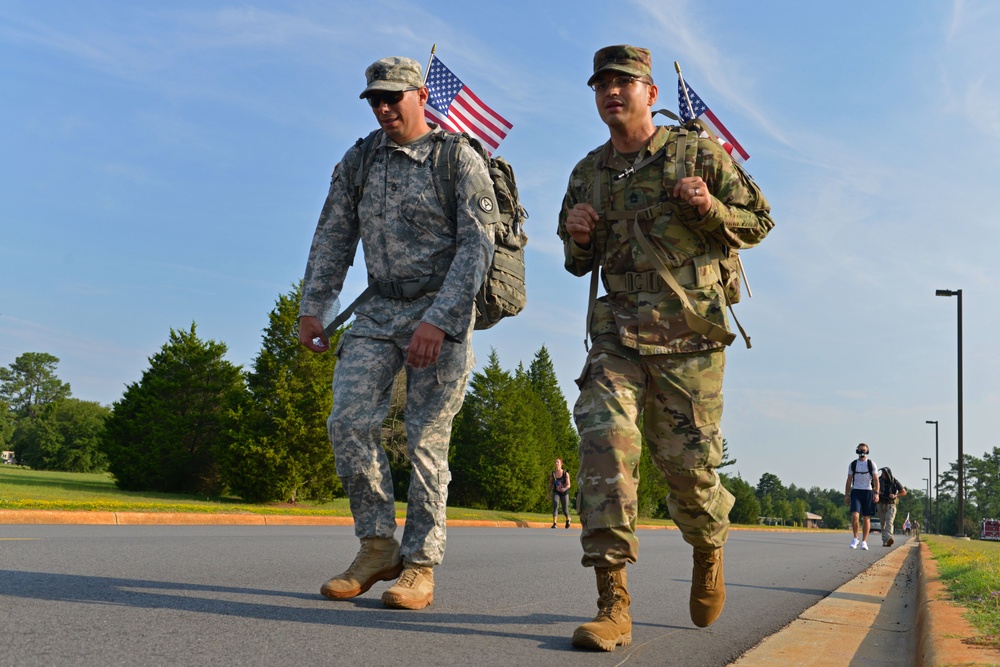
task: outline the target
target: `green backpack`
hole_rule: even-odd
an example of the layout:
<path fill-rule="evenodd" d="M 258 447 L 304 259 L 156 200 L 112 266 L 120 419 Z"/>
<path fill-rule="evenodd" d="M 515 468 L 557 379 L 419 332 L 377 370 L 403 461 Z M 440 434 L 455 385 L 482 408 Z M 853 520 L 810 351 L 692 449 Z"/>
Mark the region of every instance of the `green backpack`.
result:
<path fill-rule="evenodd" d="M 501 157 L 492 157 L 478 140 L 464 133 L 441 132 L 432 134 L 434 144 L 430 158 L 435 172 L 434 185 L 436 194 L 443 210 L 454 221 L 457 216 L 457 202 L 452 165 L 456 163 L 460 143 L 467 144 L 477 152 L 487 165 L 499 213 L 494 233 L 495 252 L 483 284 L 475 298 L 476 319 L 474 329 L 481 330 L 490 328 L 502 319 L 516 315 L 524 309 L 527 300 L 525 276 L 524 249 L 528 239 L 523 227 L 528 214 L 520 202 L 513 169 L 509 163 Z M 355 161 L 346 168 L 351 181 L 350 192 L 355 212 L 363 194 L 364 185 L 375 157 L 374 147 L 381 139 L 382 130 L 378 129 L 356 142 L 358 149 Z M 374 294 L 370 287 L 325 328 L 328 336 L 346 321 L 355 308 Z M 444 279 L 433 279 L 424 289 L 429 291 Z"/>

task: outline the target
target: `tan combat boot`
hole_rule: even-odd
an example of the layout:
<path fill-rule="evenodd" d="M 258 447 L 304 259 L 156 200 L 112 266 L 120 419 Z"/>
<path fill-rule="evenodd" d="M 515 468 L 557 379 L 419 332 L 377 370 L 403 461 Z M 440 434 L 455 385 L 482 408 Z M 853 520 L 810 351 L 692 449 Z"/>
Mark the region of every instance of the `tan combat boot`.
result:
<path fill-rule="evenodd" d="M 572 643 L 575 647 L 612 651 L 619 645 L 628 646 L 632 641 L 632 628 L 630 612 L 630 597 L 627 588 L 625 564 L 610 568 L 595 567 L 599 597 L 597 602 L 599 611 L 594 620 L 578 627 L 573 634 Z"/>
<path fill-rule="evenodd" d="M 402 573 L 397 582 L 383 593 L 382 600 L 384 605 L 391 608 L 415 610 L 422 609 L 433 603 L 434 581 L 432 568 L 406 563 Z"/>
<path fill-rule="evenodd" d="M 398 578 L 403 567 L 400 555 L 400 544 L 393 538 L 361 538 L 361 547 L 355 559 L 346 571 L 327 581 L 321 588 L 321 594 L 330 599 L 349 599 L 367 592 L 377 581 L 388 581 Z"/>
<path fill-rule="evenodd" d="M 693 555 L 694 563 L 689 605 L 691 618 L 697 627 L 706 627 L 712 624 L 720 615 L 724 607 L 726 596 L 723 569 L 723 549 L 695 547 Z"/>

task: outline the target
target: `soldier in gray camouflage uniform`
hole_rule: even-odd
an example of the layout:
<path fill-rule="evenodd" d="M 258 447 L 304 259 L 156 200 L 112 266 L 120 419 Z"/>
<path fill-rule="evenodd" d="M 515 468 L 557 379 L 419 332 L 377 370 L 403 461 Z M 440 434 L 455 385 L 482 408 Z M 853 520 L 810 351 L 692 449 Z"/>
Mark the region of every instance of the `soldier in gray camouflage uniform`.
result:
<path fill-rule="evenodd" d="M 346 165 L 357 164 L 359 146 L 349 149 L 335 170 L 310 250 L 300 309 L 299 342 L 316 353 L 328 349 L 320 319 L 340 293 L 359 237 L 363 244 L 369 283 L 380 291 L 358 307 L 352 327 L 341 337 L 333 385 L 334 405 L 328 424 L 339 476 L 347 493 L 361 549 L 348 570 L 324 583 L 321 593 L 332 599 L 348 599 L 366 592 L 376 581 L 400 579 L 381 596 L 386 607 L 419 609 L 433 603 L 433 567 L 441 562 L 445 545 L 447 487 L 450 480 L 448 452 L 452 421 L 463 402 L 468 374 L 474 363 L 471 341 L 474 296 L 482 284 L 492 257 L 496 208 L 486 162 L 468 146 L 462 143 L 452 171 L 456 196 L 456 217 L 446 214 L 435 192 L 431 150 L 444 131 L 426 122 L 422 111 L 428 96 L 419 64 L 411 59 L 394 57 L 377 61 L 366 70 L 367 85 L 360 97 L 368 100 L 383 132 L 373 145 L 375 153 L 356 211 L 352 203 L 352 181 Z M 381 446 L 381 425 L 388 412 L 393 379 L 404 366 L 407 380 L 406 429 L 412 472 L 402 543 L 397 542 L 393 487 L 388 460 Z"/>
<path fill-rule="evenodd" d="M 701 628 L 713 623 L 725 602 L 722 553 L 733 497 L 721 484 L 715 469 L 722 457 L 721 417 L 724 345 L 731 341 L 726 315 L 726 299 L 719 260 L 729 248 L 745 248 L 759 243 L 772 227 L 767 200 L 714 139 L 696 132 L 685 135 L 676 128 L 656 127 L 650 111 L 659 93 L 652 80 L 650 51 L 632 46 L 612 46 L 597 51 L 589 84 L 595 90 L 598 112 L 610 131 L 610 141 L 587 155 L 572 171 L 557 230 L 564 244 L 566 269 L 579 277 L 599 268 L 608 294 L 595 302 L 588 326 L 592 345 L 580 381 L 581 393 L 573 412 L 581 439 L 577 502 L 582 524 L 583 566 L 596 568 L 599 597 L 597 618 L 574 631 L 573 645 L 609 651 L 632 640 L 625 564 L 637 561 L 638 543 L 634 532 L 637 510 L 638 469 L 643 433 L 655 463 L 670 485 L 667 508 L 695 554 L 689 607 L 693 622 Z M 686 296 L 688 309 L 663 276 L 664 271 Z M 683 173 L 676 157 L 681 150 L 687 164 Z"/>

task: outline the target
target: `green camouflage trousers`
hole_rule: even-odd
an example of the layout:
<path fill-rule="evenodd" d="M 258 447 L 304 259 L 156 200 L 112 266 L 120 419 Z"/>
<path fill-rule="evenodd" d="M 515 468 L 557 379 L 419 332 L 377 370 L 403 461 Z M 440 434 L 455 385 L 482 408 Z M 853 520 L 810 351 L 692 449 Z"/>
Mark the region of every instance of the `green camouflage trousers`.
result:
<path fill-rule="evenodd" d="M 381 444 L 382 424 L 389 410 L 393 381 L 403 364 L 409 337 L 395 341 L 352 335 L 348 332 L 342 337 L 333 382 L 334 402 L 328 428 L 334 451 L 338 475 L 348 496 L 357 537 L 393 537 L 396 527 L 393 485 L 387 456 Z M 424 369 L 407 367 L 407 398 L 405 408 L 405 424 L 412 472 L 408 495 L 406 520 L 401 543 L 401 554 L 406 562 L 431 567 L 440 563 L 445 549 L 447 488 L 451 478 L 447 461 L 452 423 L 464 400 L 468 374 L 473 364 L 470 335 L 466 335 L 463 344 L 445 340 L 437 362 Z"/>
<path fill-rule="evenodd" d="M 735 498 L 723 487 L 715 470 L 722 457 L 722 438 L 719 425 L 723 406 L 722 387 L 725 358 L 723 350 L 678 354 L 640 356 L 636 350 L 622 346 L 616 335 L 598 335 L 588 357 L 574 416 L 580 438 L 580 467 L 578 477 L 578 507 L 582 525 L 583 566 L 610 566 L 637 561 L 638 543 L 635 533 L 641 447 L 640 416 L 652 459 L 671 487 L 667 500 L 669 514 L 688 543 L 697 547 L 721 547 L 727 539 L 729 526 L 728 515 Z"/>

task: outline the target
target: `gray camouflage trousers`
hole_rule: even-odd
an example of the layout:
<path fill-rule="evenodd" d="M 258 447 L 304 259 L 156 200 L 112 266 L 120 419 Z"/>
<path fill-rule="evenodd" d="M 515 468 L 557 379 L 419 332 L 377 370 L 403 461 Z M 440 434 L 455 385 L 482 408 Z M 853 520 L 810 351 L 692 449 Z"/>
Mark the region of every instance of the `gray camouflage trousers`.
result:
<path fill-rule="evenodd" d="M 643 433 L 656 467 L 662 472 L 671 489 L 667 498 L 668 512 L 688 543 L 696 547 L 721 548 L 728 537 L 729 513 L 736 499 L 723 487 L 715 470 L 722 458 L 722 438 L 719 424 L 722 412 L 722 386 L 725 358 L 723 350 L 690 353 L 640 356 L 637 350 L 623 346 L 615 334 L 597 336 L 589 354 L 574 415 L 580 438 L 580 466 L 578 476 L 578 505 L 582 526 L 583 565 L 605 567 L 637 562 L 638 542 L 635 533 L 639 468 Z"/>
<path fill-rule="evenodd" d="M 894 503 L 880 503 L 876 504 L 877 514 L 882 526 L 881 535 L 883 545 L 893 538 L 894 528 L 893 526 L 897 511 L 897 505 Z"/>
<path fill-rule="evenodd" d="M 405 363 L 405 349 L 410 337 L 392 340 L 353 336 L 348 331 L 341 339 L 333 383 L 334 402 L 328 428 L 335 455 L 337 472 L 349 499 L 357 537 L 393 538 L 396 526 L 393 486 L 388 458 L 381 444 L 381 428 L 389 410 L 393 380 Z M 464 400 L 467 378 L 472 365 L 471 336 L 467 334 L 462 344 L 445 340 L 437 362 L 421 370 L 406 366 L 407 395 L 405 422 L 412 473 L 408 494 L 406 521 L 401 542 L 401 554 L 405 562 L 430 567 L 441 563 L 445 549 L 447 488 L 451 478 L 448 466 L 448 452 L 452 423 Z"/>

